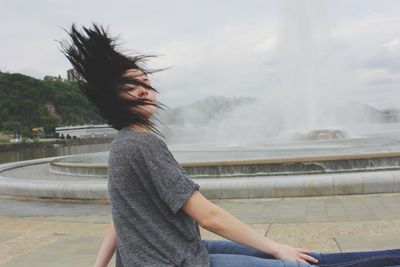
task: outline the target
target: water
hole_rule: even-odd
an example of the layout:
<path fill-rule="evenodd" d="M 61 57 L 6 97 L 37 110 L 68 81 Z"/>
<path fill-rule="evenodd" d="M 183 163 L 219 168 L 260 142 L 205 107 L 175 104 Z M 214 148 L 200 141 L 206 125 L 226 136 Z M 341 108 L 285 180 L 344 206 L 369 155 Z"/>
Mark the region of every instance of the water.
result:
<path fill-rule="evenodd" d="M 400 124 L 387 125 L 386 131 L 372 131 L 368 134 L 361 135 L 359 134 L 355 137 L 344 139 L 294 142 L 284 142 L 280 140 L 259 140 L 247 143 L 246 145 L 227 145 L 223 143 L 218 143 L 210 141 L 206 143 L 182 144 L 171 144 L 167 143 L 175 158 L 181 163 L 206 162 L 244 160 L 281 159 L 312 157 L 337 156 L 360 155 L 393 152 L 400 152 Z M 66 159 L 63 161 L 70 162 L 101 163 L 107 163 L 108 152 L 102 152 L 89 155 L 83 155 Z M 381 130 L 383 126 L 378 127 Z"/>
<path fill-rule="evenodd" d="M 322 109 L 330 102 L 335 91 L 331 84 L 339 77 L 333 77 L 329 75 L 330 58 L 327 56 L 329 33 L 329 29 L 326 17 L 325 0 L 299 0 L 291 1 L 287 0 L 282 2 L 283 6 L 282 19 L 279 39 L 280 63 L 279 67 L 280 85 L 279 90 L 282 106 L 282 111 L 285 129 L 300 129 L 304 131 L 309 131 L 315 129 L 325 128 L 329 122 Z M 326 98 L 327 94 L 332 97 Z"/>
<path fill-rule="evenodd" d="M 110 143 L 106 143 L 104 144 L 98 144 L 84 145 L 74 146 L 52 147 L 44 147 L 36 148 L 20 149 L 17 151 L 6 151 L 0 152 L 0 163 L 4 163 L 11 162 L 34 159 L 40 158 L 51 157 L 66 155 L 89 153 L 95 152 L 108 151 L 110 147 Z"/>
<path fill-rule="evenodd" d="M 228 144 L 210 139 L 200 143 L 191 143 L 181 144 L 173 143 L 166 141 L 177 160 L 182 163 L 189 162 L 236 160 L 271 159 L 328 156 L 353 155 L 378 153 L 393 152 L 400 152 L 400 123 L 386 123 L 384 124 L 369 124 L 354 130 L 351 135 L 354 137 L 345 139 L 310 141 L 285 141 L 278 139 L 260 139 L 248 141 L 243 144 L 241 142 Z M 74 162 L 79 161 L 90 163 L 105 163 L 107 158 L 107 153 L 95 153 L 96 152 L 107 152 L 110 148 L 110 143 L 96 144 L 75 146 L 55 147 L 47 147 L 23 149 L 16 151 L 12 151 L 0 152 L 0 163 L 66 155 L 83 154 L 94 153 L 93 155 L 82 155 L 73 160 Z"/>
<path fill-rule="evenodd" d="M 276 175 L 349 172 L 359 171 L 392 170 L 400 168 L 400 131 L 387 131 L 385 132 L 372 132 L 367 135 L 344 139 L 292 142 L 284 142 L 277 140 L 273 142 L 266 140 L 262 142 L 256 141 L 247 145 L 227 146 L 223 144 L 211 143 L 204 144 L 169 145 L 174 156 L 183 166 L 187 174 L 192 177 L 218 177 L 257 176 Z M 53 171 L 78 175 L 93 175 L 101 177 L 107 177 L 106 165 L 109 155 L 107 151 L 63 158 L 59 161 L 66 163 L 89 163 L 88 167 L 58 166 L 52 167 Z M 89 164 L 105 164 L 102 168 L 94 168 Z M 184 163 L 200 163 L 208 163 L 200 166 Z M 240 161 L 239 165 L 235 163 L 225 164 L 229 161 Z M 247 162 L 249 160 L 258 160 L 256 165 L 254 161 Z"/>

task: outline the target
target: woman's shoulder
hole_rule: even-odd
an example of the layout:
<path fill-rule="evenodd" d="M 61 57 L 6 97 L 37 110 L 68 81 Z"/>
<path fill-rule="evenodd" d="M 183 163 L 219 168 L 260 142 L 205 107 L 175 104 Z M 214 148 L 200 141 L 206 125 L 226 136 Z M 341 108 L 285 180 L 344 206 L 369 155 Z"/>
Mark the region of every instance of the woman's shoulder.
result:
<path fill-rule="evenodd" d="M 165 145 L 164 141 L 158 136 L 154 133 L 150 132 L 146 132 L 134 131 L 126 127 L 119 130 L 117 135 L 112 142 L 112 146 L 117 146 L 119 147 L 124 146 L 128 148 L 138 147 L 139 148 L 151 146 L 154 147 L 161 146 Z"/>

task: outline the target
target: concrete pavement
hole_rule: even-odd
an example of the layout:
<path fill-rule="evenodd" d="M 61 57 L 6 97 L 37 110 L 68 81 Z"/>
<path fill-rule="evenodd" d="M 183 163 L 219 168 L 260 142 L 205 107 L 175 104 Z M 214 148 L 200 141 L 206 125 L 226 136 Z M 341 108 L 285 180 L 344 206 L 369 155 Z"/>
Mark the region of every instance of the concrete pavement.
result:
<path fill-rule="evenodd" d="M 221 199 L 212 201 L 252 227 L 258 232 L 276 241 L 323 252 L 330 252 L 400 248 L 400 193 L 386 194 L 337 196 L 251 199 Z M 75 201 L 38 200 L 1 197 L 0 202 L 0 267 L 49 266 L 92 266 L 107 226 L 111 219 L 109 203 L 102 201 Z M 202 239 L 220 239 L 219 236 L 202 229 Z"/>

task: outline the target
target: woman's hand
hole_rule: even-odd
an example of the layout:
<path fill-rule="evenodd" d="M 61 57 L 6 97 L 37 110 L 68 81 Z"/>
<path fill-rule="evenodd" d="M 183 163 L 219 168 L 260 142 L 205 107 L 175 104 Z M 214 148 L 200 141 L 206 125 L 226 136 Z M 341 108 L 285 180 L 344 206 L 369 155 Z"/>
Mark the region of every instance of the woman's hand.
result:
<path fill-rule="evenodd" d="M 273 255 L 278 259 L 295 262 L 306 263 L 312 263 L 314 264 L 318 262 L 318 260 L 314 258 L 307 254 L 312 252 L 308 250 L 303 248 L 296 248 L 286 245 L 277 243 L 274 249 L 275 251 Z"/>

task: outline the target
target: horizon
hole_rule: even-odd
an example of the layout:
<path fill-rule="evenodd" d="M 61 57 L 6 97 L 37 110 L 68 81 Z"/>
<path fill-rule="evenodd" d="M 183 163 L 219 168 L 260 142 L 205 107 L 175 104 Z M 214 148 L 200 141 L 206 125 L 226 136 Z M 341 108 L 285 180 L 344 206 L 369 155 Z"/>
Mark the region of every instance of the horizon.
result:
<path fill-rule="evenodd" d="M 228 96 L 224 95 L 208 95 L 210 96 L 205 96 L 204 98 L 193 100 L 193 102 L 189 102 L 184 104 L 185 105 L 180 105 L 173 107 L 171 107 L 171 109 L 175 109 L 184 107 L 192 105 L 202 102 L 207 99 L 217 97 L 217 98 L 221 97 L 233 99 L 234 98 L 249 98 L 256 99 L 256 97 L 241 95 Z M 367 103 L 358 102 L 354 100 L 350 100 L 346 103 L 348 104 L 353 103 L 361 105 L 364 105 L 379 111 L 388 111 L 393 110 L 400 111 L 400 107 L 390 107 L 378 108 L 374 106 Z M 47 77 L 60 78 L 57 76 L 46 75 L 42 78 L 39 78 L 31 76 L 30 75 L 17 72 L 12 72 L 4 71 L 0 70 L 0 73 L 13 74 L 19 74 L 27 76 L 42 81 Z M 62 80 L 67 81 L 69 81 L 65 78 L 61 76 Z"/>

